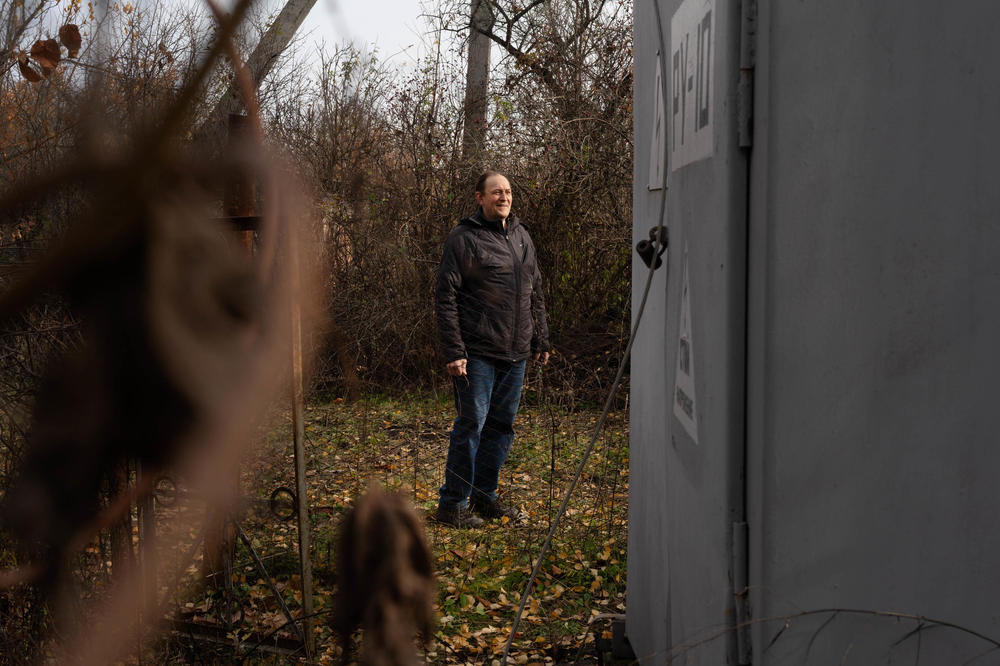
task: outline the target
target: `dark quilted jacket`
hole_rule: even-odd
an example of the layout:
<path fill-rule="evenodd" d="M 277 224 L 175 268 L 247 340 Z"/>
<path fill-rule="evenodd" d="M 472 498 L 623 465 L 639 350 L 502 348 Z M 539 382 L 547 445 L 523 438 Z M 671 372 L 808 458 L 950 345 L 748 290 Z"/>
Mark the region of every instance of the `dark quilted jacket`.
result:
<path fill-rule="evenodd" d="M 540 275 L 534 246 L 526 228 L 514 215 L 508 216 L 506 234 L 499 222 L 487 221 L 479 208 L 475 214 L 460 221 L 446 240 L 435 291 L 436 311 L 442 349 L 446 362 L 473 356 L 482 356 L 510 362 L 522 360 L 535 353 L 550 350 Z"/>

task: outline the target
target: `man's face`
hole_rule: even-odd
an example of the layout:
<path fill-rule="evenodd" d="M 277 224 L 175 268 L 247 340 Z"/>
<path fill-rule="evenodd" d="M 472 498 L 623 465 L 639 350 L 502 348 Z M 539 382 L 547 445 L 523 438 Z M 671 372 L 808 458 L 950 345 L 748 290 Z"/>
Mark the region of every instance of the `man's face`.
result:
<path fill-rule="evenodd" d="M 484 192 L 476 192 L 476 200 L 482 208 L 485 217 L 491 221 L 504 221 L 508 217 L 512 203 L 512 194 L 509 182 L 505 177 L 498 175 L 488 178 L 484 187 Z"/>

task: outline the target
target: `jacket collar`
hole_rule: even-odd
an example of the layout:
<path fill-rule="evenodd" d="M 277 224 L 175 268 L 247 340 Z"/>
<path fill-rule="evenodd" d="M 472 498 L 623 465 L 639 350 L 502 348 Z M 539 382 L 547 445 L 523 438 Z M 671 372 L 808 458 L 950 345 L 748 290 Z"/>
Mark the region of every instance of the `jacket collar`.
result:
<path fill-rule="evenodd" d="M 481 205 L 471 216 L 462 220 L 463 223 L 503 233 L 504 231 L 503 225 L 498 221 L 491 221 L 485 218 Z M 507 223 L 506 230 L 509 235 L 520 223 L 518 219 L 514 214 L 510 214 L 506 220 Z"/>

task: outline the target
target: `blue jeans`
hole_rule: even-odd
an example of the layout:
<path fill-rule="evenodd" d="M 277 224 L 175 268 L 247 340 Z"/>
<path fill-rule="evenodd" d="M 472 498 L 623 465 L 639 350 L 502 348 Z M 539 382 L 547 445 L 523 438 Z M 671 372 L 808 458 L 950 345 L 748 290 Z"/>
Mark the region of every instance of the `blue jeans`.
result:
<path fill-rule="evenodd" d="M 440 490 L 439 508 L 467 507 L 470 494 L 475 502 L 488 503 L 496 499 L 500 470 L 508 455 L 514 439 L 513 423 L 519 404 L 525 371 L 525 360 L 513 364 L 479 357 L 469 357 L 465 377 L 453 377 L 457 415 L 451 433 L 445 473 L 445 481 Z"/>

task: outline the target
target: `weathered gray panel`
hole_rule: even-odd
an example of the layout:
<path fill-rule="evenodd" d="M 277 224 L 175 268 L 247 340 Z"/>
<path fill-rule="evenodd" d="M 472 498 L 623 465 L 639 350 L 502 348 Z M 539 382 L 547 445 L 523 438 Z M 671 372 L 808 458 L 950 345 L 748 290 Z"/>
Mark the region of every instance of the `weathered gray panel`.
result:
<path fill-rule="evenodd" d="M 710 157 L 702 158 L 695 150 L 691 163 L 667 165 L 668 189 L 665 220 L 671 234 L 667 268 L 656 275 L 646 315 L 633 353 L 628 622 L 628 632 L 637 655 L 654 663 L 665 661 L 668 649 L 732 625 L 734 616 L 731 577 L 732 522 L 742 519 L 744 287 L 745 263 L 746 163 L 735 142 L 735 100 L 739 15 L 738 3 L 716 0 L 710 22 L 714 44 L 714 64 L 710 69 L 688 68 L 693 96 L 705 81 L 712 86 L 711 123 Z M 658 222 L 662 191 L 648 191 L 657 52 L 660 46 L 655 7 L 645 2 L 636 6 L 636 48 L 634 241 L 647 237 L 648 229 Z M 688 268 L 697 438 L 673 415 L 685 262 Z M 734 638 L 730 635 L 689 652 L 687 664 L 721 664 L 733 661 Z M 664 47 L 668 63 L 663 79 L 668 91 L 675 90 L 671 20 L 683 2 L 671 0 L 660 3 Z M 647 268 L 636 259 L 633 269 L 633 304 L 638 307 Z M 667 106 L 668 140 L 675 142 L 680 123 Z"/>
<path fill-rule="evenodd" d="M 1000 637 L 1000 613 L 994 610 L 1000 543 L 994 508 L 1000 504 L 997 388 L 1000 330 L 1000 195 L 993 163 L 1000 152 L 1000 89 L 993 71 L 1000 58 L 1000 4 L 911 1 L 816 3 L 760 1 L 748 237 L 743 224 L 743 157 L 735 145 L 736 3 L 718 0 L 713 156 L 668 173 L 669 279 L 658 275 L 633 359 L 628 633 L 639 656 L 660 664 L 667 648 L 732 624 L 730 523 L 742 515 L 743 400 L 746 405 L 746 491 L 750 539 L 754 664 L 849 663 L 963 663 L 990 646 L 956 629 L 939 628 L 903 639 L 918 624 L 877 615 L 885 611 L 927 616 Z M 658 216 L 660 192 L 647 190 L 658 33 L 653 5 L 636 6 L 635 240 L 643 238 Z M 695 443 L 672 411 L 685 245 L 689 260 L 698 439 Z M 733 663 L 732 634 L 688 653 L 687 663 Z M 681 2 L 662 1 L 662 29 L 670 50 L 670 18 Z M 749 247 L 749 292 L 744 323 L 742 277 L 745 242 Z M 636 306 L 646 270 L 638 261 L 633 271 Z M 779 636 L 782 623 L 760 621 L 774 616 L 796 616 Z M 994 652 L 973 663 L 1000 663 Z"/>
<path fill-rule="evenodd" d="M 761 2 L 755 139 L 751 173 L 748 470 L 754 615 L 760 618 L 828 607 L 912 613 L 949 621 L 992 636 L 1000 635 L 994 592 L 999 584 L 1000 536 L 995 515 L 1000 502 L 997 391 L 1000 362 L 1000 194 L 994 163 L 1000 151 L 1000 94 L 994 70 L 1000 58 L 1000 4 L 883 1 L 828 3 Z M 758 626 L 754 634 L 755 664 L 802 664 L 806 652 L 855 664 L 914 663 L 916 638 L 893 645 L 917 624 L 843 613 L 824 626 L 829 616 L 799 619 L 764 653 L 778 625 Z M 990 646 L 950 629 L 936 629 L 920 636 L 921 663 L 959 664 Z M 996 654 L 974 663 L 999 663 Z"/>
<path fill-rule="evenodd" d="M 667 360 L 664 336 L 666 317 L 666 270 L 660 269 L 654 276 L 644 318 L 645 325 L 634 343 L 630 376 L 631 413 L 630 458 L 629 543 L 627 605 L 627 633 L 637 654 L 664 654 L 669 646 L 669 587 L 666 543 L 662 536 L 666 533 L 666 447 L 662 444 L 669 411 L 665 406 Z M 634 155 L 633 243 L 647 237 L 648 229 L 659 222 L 662 191 L 646 189 L 650 179 L 650 146 L 652 142 L 656 65 L 658 38 L 655 13 L 651 1 L 635 5 L 634 38 Z M 647 267 L 633 254 L 632 283 L 641 287 L 647 279 Z M 641 296 L 633 287 L 633 320 Z"/>

